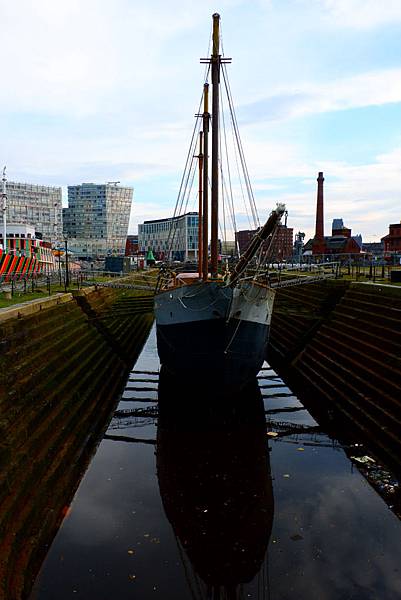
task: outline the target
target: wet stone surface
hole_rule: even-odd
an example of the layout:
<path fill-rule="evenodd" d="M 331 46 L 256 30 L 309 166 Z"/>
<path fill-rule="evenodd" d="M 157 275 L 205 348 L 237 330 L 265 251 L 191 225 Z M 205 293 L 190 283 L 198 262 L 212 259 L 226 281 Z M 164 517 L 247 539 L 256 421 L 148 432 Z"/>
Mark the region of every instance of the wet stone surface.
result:
<path fill-rule="evenodd" d="M 329 437 L 267 364 L 260 373 L 257 386 L 244 390 L 236 410 L 222 409 L 204 419 L 192 411 L 190 403 L 198 384 L 182 390 L 181 382 L 160 386 L 154 329 L 127 382 L 127 386 L 108 429 L 78 489 L 71 508 L 53 542 L 30 597 L 41 600 L 133 598 L 143 599 L 238 598 L 361 600 L 399 598 L 401 587 L 401 522 L 362 474 L 367 467 L 377 475 L 378 465 L 359 447 L 345 448 Z M 398 485 L 390 476 L 382 484 L 389 494 Z M 174 404 L 174 396 L 179 397 L 178 408 L 170 414 L 169 403 Z M 160 407 L 156 404 L 159 387 Z"/>

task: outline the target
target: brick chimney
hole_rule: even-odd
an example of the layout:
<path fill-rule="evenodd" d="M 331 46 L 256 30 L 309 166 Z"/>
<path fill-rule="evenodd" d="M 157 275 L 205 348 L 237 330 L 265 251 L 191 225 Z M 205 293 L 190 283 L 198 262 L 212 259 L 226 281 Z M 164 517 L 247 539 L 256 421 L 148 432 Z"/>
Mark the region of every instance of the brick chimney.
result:
<path fill-rule="evenodd" d="M 324 239 L 324 223 L 323 200 L 323 183 L 324 181 L 323 172 L 319 172 L 317 180 L 318 184 L 317 195 L 316 220 L 315 239 L 320 241 Z"/>
<path fill-rule="evenodd" d="M 316 220 L 315 236 L 314 237 L 312 250 L 313 254 L 325 254 L 324 233 L 324 219 L 323 196 L 323 183 L 324 181 L 323 172 L 319 172 L 317 180 L 318 185 L 317 192 Z"/>

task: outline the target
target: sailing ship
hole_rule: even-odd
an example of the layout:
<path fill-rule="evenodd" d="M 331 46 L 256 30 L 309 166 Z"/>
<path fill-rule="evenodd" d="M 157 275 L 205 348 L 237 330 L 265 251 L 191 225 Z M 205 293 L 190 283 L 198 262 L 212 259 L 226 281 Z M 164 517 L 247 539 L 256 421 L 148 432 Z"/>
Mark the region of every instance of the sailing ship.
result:
<path fill-rule="evenodd" d="M 161 363 L 173 373 L 188 372 L 201 373 L 203 368 L 207 367 L 209 374 L 218 376 L 220 380 L 229 385 L 242 384 L 256 376 L 264 361 L 275 293 L 266 274 L 266 255 L 286 206 L 280 204 L 273 210 L 264 226 L 258 228 L 247 249 L 231 269 L 227 263 L 224 271 L 219 266 L 219 187 L 224 183 L 222 174 L 219 178 L 222 163 L 219 156 L 220 84 L 221 71 L 225 79 L 225 64 L 231 61 L 220 54 L 220 15 L 213 14 L 212 57 L 200 61 L 207 65 L 207 76 L 211 73 L 212 103 L 212 112 L 209 114 L 209 84 L 206 78 L 203 88 L 203 113 L 196 115 L 199 123 L 199 153 L 197 157 L 199 166 L 199 184 L 198 199 L 199 220 L 197 270 L 177 272 L 177 266 L 166 264 L 161 268 L 155 295 L 155 312 L 158 350 Z M 211 132 L 211 198 L 209 210 L 209 138 Z M 173 242 L 176 231 L 173 217 L 170 237 Z M 210 216 L 210 262 L 209 255 L 209 211 Z M 251 187 L 246 171 L 247 187 Z M 228 95 L 229 106 L 232 110 L 232 102 Z M 240 134 L 235 130 L 237 141 Z M 240 148 L 241 162 L 244 157 Z"/>

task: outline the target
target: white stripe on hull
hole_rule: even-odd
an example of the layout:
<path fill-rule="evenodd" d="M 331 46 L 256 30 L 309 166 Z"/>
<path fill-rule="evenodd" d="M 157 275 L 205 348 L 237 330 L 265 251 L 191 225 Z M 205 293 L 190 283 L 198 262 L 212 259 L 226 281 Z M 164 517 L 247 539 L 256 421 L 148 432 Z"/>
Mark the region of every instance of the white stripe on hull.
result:
<path fill-rule="evenodd" d="M 270 325 L 275 294 L 275 290 L 257 285 L 250 280 L 233 289 L 212 283 L 201 283 L 184 286 L 159 293 L 155 299 L 155 312 L 157 325 L 170 325 L 188 323 L 195 321 L 206 321 L 212 319 L 222 319 L 226 320 L 233 319 L 266 325 Z"/>
<path fill-rule="evenodd" d="M 233 291 L 233 297 L 232 304 L 230 309 L 229 318 L 237 319 L 266 325 L 270 325 L 271 318 L 275 294 L 275 290 L 270 288 L 262 287 L 251 282 L 236 287 Z"/>

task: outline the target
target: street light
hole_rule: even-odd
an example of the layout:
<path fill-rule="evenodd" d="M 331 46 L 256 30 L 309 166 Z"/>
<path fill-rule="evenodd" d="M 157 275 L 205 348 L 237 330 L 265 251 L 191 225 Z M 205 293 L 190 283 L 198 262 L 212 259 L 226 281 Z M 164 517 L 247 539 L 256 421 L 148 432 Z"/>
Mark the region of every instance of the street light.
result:
<path fill-rule="evenodd" d="M 68 257 L 68 238 L 66 234 L 64 238 L 65 248 L 65 269 L 66 273 L 65 278 L 65 292 L 69 286 L 69 276 Z"/>

